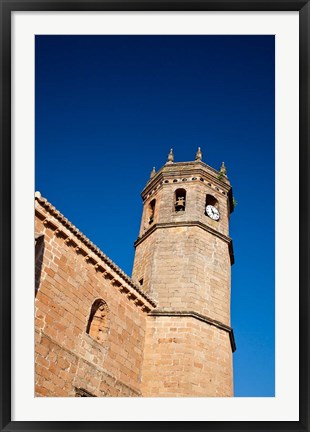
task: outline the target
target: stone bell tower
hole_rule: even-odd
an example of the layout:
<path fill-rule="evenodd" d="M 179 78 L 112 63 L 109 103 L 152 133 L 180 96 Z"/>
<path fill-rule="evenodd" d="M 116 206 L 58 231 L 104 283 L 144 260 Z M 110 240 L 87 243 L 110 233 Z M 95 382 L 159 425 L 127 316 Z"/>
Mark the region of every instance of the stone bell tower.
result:
<path fill-rule="evenodd" d="M 136 250 L 132 278 L 157 301 L 158 307 L 148 315 L 141 388 L 143 396 L 233 396 L 232 353 L 235 349 L 233 332 L 230 326 L 230 302 L 231 266 L 234 260 L 232 242 L 229 236 L 229 218 L 233 210 L 232 189 L 223 163 L 219 172 L 202 162 L 202 154 L 199 147 L 194 161 L 174 163 L 173 150 L 169 153 L 167 163 L 156 173 L 154 168 L 141 196 L 144 204 L 140 233 L 135 245 Z"/>

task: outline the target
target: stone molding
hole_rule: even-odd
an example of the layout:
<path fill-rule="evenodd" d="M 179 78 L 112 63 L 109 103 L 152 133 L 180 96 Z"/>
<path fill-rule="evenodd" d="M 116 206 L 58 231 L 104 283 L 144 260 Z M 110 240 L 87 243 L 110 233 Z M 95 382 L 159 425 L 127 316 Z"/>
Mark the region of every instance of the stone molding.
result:
<path fill-rule="evenodd" d="M 109 258 L 93 243 L 66 218 L 45 198 L 36 193 L 35 199 L 36 203 L 35 211 L 37 215 L 43 222 L 43 224 L 53 230 L 55 234 L 62 237 L 67 245 L 73 247 L 76 253 L 82 254 L 86 262 L 94 267 L 97 272 L 101 272 L 103 277 L 110 280 L 113 285 L 119 289 L 119 291 L 127 295 L 128 299 L 134 301 L 135 305 L 141 308 L 146 313 L 156 307 L 156 302 L 147 294 L 137 286 L 131 278 L 127 275 Z"/>
<path fill-rule="evenodd" d="M 223 241 L 227 243 L 229 250 L 230 259 L 231 261 L 231 265 L 235 264 L 234 263 L 234 256 L 232 239 L 229 237 L 206 225 L 199 221 L 182 221 L 178 222 L 156 223 L 150 228 L 140 237 L 135 241 L 134 246 L 135 248 L 140 244 L 150 235 L 158 229 L 170 228 L 179 227 L 190 227 L 195 226 L 200 228 L 214 235 Z"/>
<path fill-rule="evenodd" d="M 201 314 L 193 311 L 184 311 L 166 310 L 162 310 L 158 309 L 152 311 L 147 315 L 157 317 L 171 316 L 178 317 L 190 317 L 194 318 L 225 331 L 229 334 L 230 341 L 232 352 L 236 352 L 236 346 L 234 336 L 233 329 L 225 324 Z"/>
<path fill-rule="evenodd" d="M 76 397 L 97 397 L 97 396 L 89 392 L 83 388 L 79 388 L 75 387 L 74 386 L 75 392 Z"/>

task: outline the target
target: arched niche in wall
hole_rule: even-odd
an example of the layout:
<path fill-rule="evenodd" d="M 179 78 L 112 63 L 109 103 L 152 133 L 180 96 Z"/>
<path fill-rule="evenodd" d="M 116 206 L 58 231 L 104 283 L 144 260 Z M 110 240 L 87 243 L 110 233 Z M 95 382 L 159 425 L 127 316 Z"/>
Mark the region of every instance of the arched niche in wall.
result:
<path fill-rule="evenodd" d="M 109 310 L 107 305 L 105 301 L 101 299 L 96 299 L 91 308 L 86 331 L 87 334 L 99 343 L 103 343 L 107 339 L 109 328 Z"/>

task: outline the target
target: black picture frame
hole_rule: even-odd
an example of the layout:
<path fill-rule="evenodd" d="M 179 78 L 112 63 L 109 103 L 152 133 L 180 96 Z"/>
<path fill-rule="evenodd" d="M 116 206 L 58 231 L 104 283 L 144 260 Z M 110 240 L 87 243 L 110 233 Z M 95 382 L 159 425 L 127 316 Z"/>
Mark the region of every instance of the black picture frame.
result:
<path fill-rule="evenodd" d="M 52 430 L 64 431 L 71 430 L 103 431 L 116 430 L 169 430 L 173 428 L 184 430 L 213 430 L 222 431 L 239 430 L 260 431 L 275 430 L 310 431 L 309 412 L 310 405 L 309 396 L 309 274 L 308 270 L 309 260 L 309 154 L 308 150 L 310 121 L 309 116 L 309 23 L 310 14 L 309 1 L 299 0 L 183 0 L 134 0 L 121 1 L 101 0 L 86 1 L 82 0 L 63 1 L 38 0 L 28 1 L 0 0 L 1 54 L 1 115 L 0 119 L 1 141 L 0 151 L 1 171 L 1 236 L 0 263 L 1 285 L 0 296 L 1 318 L 1 384 L 0 389 L 1 411 L 1 431 Z M 300 38 L 299 53 L 300 80 L 299 101 L 299 118 L 300 140 L 299 144 L 300 188 L 300 289 L 299 293 L 300 329 L 300 362 L 299 395 L 300 399 L 299 412 L 299 421 L 286 422 L 282 421 L 272 422 L 263 421 L 213 422 L 138 422 L 124 422 L 120 421 L 110 422 L 78 422 L 74 421 L 64 422 L 37 422 L 11 421 L 11 248 L 11 77 L 11 12 L 19 11 L 106 11 L 104 10 L 123 11 L 299 11 Z"/>

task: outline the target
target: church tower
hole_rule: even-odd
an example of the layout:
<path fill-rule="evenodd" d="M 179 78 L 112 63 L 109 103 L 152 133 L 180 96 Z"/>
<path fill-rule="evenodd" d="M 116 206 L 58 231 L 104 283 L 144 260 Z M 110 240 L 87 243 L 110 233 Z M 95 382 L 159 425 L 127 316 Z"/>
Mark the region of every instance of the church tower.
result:
<path fill-rule="evenodd" d="M 233 206 L 232 191 L 224 163 L 218 172 L 203 162 L 200 147 L 193 162 L 174 162 L 173 150 L 169 153 L 167 163 L 156 173 L 154 168 L 149 180 L 142 192 L 143 212 L 139 235 L 135 245 L 136 249 L 132 277 L 157 303 L 156 309 L 151 312 L 148 317 L 141 385 L 143 396 L 233 396 L 232 353 L 235 349 L 233 332 L 230 326 L 230 304 L 231 266 L 234 260 L 232 242 L 229 236 L 229 221 Z"/>

